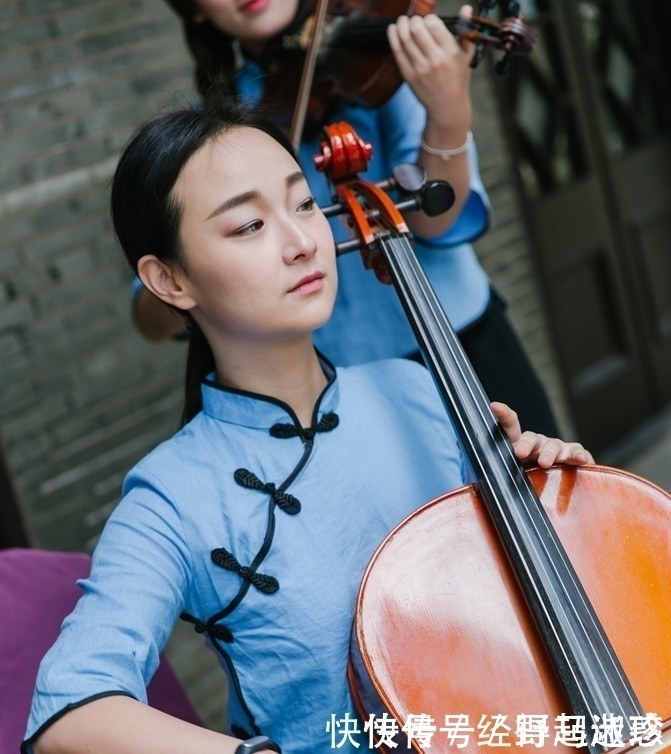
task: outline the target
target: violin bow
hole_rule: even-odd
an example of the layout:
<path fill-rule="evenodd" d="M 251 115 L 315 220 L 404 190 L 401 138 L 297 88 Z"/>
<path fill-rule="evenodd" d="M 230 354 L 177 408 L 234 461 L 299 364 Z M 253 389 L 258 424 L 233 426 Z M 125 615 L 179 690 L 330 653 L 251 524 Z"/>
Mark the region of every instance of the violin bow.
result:
<path fill-rule="evenodd" d="M 301 140 L 316 64 L 319 48 L 321 32 L 326 14 L 328 0 L 317 0 L 316 9 L 305 60 L 289 133 L 289 136 L 295 150 L 297 151 Z"/>

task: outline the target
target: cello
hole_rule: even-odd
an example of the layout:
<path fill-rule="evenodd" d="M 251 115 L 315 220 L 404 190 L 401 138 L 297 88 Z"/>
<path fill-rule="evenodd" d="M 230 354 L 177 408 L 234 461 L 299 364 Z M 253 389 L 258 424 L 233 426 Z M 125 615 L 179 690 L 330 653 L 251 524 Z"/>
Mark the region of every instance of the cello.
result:
<path fill-rule="evenodd" d="M 325 125 L 321 153 L 315 157 L 315 165 L 329 176 L 338 200 L 324 214 L 348 213 L 357 238 L 339 248 L 340 252 L 361 248 L 366 266 L 393 283 L 473 471 L 475 483 L 426 504 L 398 525 L 379 546 L 364 575 L 356 607 L 354 634 L 357 662 L 350 663 L 349 680 L 362 719 L 374 723 L 375 711 L 366 704 L 371 687 L 416 752 L 481 751 L 484 746 L 565 751 L 578 748 L 592 753 L 671 750 L 671 495 L 637 476 L 602 466 L 523 470 L 491 410 L 488 401 L 416 257 L 400 210 L 417 208 L 436 213 L 448 208 L 453 198 L 441 182 L 428 183 L 409 168 L 399 170 L 387 185 L 375 185 L 358 178 L 371 156 L 371 150 L 346 123 Z M 405 199 L 396 205 L 386 191 L 398 188 Z"/>

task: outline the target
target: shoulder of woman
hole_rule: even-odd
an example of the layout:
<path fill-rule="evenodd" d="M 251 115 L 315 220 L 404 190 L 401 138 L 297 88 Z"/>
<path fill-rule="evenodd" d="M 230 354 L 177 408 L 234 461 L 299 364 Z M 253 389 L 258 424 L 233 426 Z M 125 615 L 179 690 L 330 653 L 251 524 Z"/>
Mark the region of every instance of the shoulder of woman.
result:
<path fill-rule="evenodd" d="M 409 359 L 398 358 L 376 361 L 343 369 L 343 375 L 351 390 L 356 391 L 356 398 L 362 405 L 370 407 L 365 414 L 369 415 L 373 405 L 378 405 L 381 410 L 398 412 L 409 425 L 421 427 L 423 437 L 442 438 L 441 443 L 442 452 L 453 458 L 460 457 L 457 447 L 457 436 L 448 412 L 441 399 L 432 376 L 426 367 Z M 376 395 L 383 398 L 382 404 L 376 400 Z"/>
<path fill-rule="evenodd" d="M 189 478 L 188 473 L 194 469 L 194 464 L 199 455 L 198 424 L 198 415 L 187 424 L 170 437 L 160 442 L 138 461 L 129 471 L 124 482 L 124 489 L 139 483 L 159 488 L 170 487 L 170 480 L 174 479 L 183 481 Z"/>
<path fill-rule="evenodd" d="M 389 358 L 338 369 L 339 373 L 346 381 L 352 380 L 362 388 L 366 386 L 372 390 L 401 395 L 408 393 L 414 393 L 419 387 L 423 390 L 427 388 L 432 392 L 436 391 L 429 372 L 426 368 L 413 360 L 402 358 Z"/>

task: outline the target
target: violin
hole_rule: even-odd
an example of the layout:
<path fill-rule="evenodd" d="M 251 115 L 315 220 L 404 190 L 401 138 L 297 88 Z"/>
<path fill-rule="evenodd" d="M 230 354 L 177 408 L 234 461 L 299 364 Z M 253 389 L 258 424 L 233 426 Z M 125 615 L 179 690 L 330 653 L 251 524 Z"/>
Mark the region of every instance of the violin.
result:
<path fill-rule="evenodd" d="M 269 62 L 263 105 L 277 114 L 287 116 L 293 112 L 296 104 L 306 97 L 304 108 L 311 122 L 322 125 L 338 101 L 343 99 L 367 107 L 377 107 L 385 103 L 401 85 L 402 78 L 387 42 L 386 29 L 401 15 L 426 15 L 436 11 L 436 0 L 322 0 L 315 14 L 310 14 L 300 28 L 284 35 L 274 49 L 273 59 Z M 504 55 L 497 64 L 498 73 L 508 71 L 512 57 L 530 54 L 537 40 L 536 34 L 525 25 L 519 14 L 510 14 L 499 23 L 486 17 L 488 3 L 483 3 L 481 14 L 468 18 L 457 16 L 440 18 L 456 37 L 478 44 L 471 66 L 477 66 L 482 57 L 482 48 L 487 47 L 501 51 Z"/>
<path fill-rule="evenodd" d="M 437 388 L 472 467 L 476 483 L 426 503 L 395 528 L 376 551 L 364 575 L 356 606 L 355 635 L 360 664 L 350 663 L 349 679 L 361 719 L 375 712 L 365 706 L 370 686 L 401 728 L 414 716 L 425 715 L 424 734 L 407 738 L 416 752 L 483 751 L 478 734 L 499 722 L 498 745 L 530 750 L 639 752 L 671 750 L 671 496 L 653 484 L 626 472 L 597 465 L 526 470 L 520 465 L 459 342 L 414 253 L 401 208 L 420 208 L 435 213 L 448 209 L 453 198 L 439 186 L 419 180 L 415 170 L 396 170 L 389 184 L 405 198 L 396 206 L 384 187 L 358 178 L 371 156 L 371 150 L 346 123 L 325 125 L 321 152 L 314 160 L 334 184 L 337 200 L 325 213 L 348 213 L 356 238 L 338 251 L 364 250 L 366 267 L 384 265 L 400 299 Z M 519 728 L 519 717 L 536 720 L 537 729 Z M 430 740 L 426 732 L 427 719 L 435 727 Z"/>

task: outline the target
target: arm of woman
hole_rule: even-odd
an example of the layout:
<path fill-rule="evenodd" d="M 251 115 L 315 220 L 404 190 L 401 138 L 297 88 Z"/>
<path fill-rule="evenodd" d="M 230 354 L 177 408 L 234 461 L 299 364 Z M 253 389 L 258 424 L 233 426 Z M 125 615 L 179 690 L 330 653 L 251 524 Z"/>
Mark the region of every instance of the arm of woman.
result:
<path fill-rule="evenodd" d="M 460 41 L 452 35 L 438 16 L 431 14 L 425 16 L 402 16 L 388 28 L 389 43 L 402 75 L 426 110 L 426 119 L 422 139 L 429 151 L 421 148 L 418 159 L 430 179 L 441 179 L 451 184 L 455 192 L 455 202 L 451 209 L 432 219 L 419 212 L 409 220 L 415 232 L 425 237 L 437 236 L 453 223 L 460 212 L 470 192 L 468 152 L 468 136 L 471 127 L 472 111 L 470 97 L 471 61 L 474 47 L 471 43 Z M 462 6 L 460 13 L 466 17 L 472 14 L 471 6 Z M 435 151 L 451 150 L 451 156 L 437 154 Z"/>
<path fill-rule="evenodd" d="M 164 746 L 165 740 L 181 741 L 191 736 L 199 746 L 181 746 L 181 751 L 215 751 L 214 739 L 195 727 L 148 708 L 146 688 L 159 663 L 160 655 L 181 612 L 187 607 L 193 568 L 182 516 L 173 496 L 152 477 L 135 469 L 126 481 L 124 497 L 107 521 L 93 556 L 90 576 L 79 583 L 83 592 L 72 613 L 64 620 L 59 637 L 41 662 L 22 751 L 26 754 L 33 752 L 88 752 L 179 751 Z"/>
<path fill-rule="evenodd" d="M 94 751 L 98 754 L 174 754 L 234 754 L 240 740 L 185 722 L 143 704 L 127 696 L 115 695 L 95 700 L 69 711 L 55 722 L 40 735 L 33 747 L 34 754 L 87 754 Z"/>

